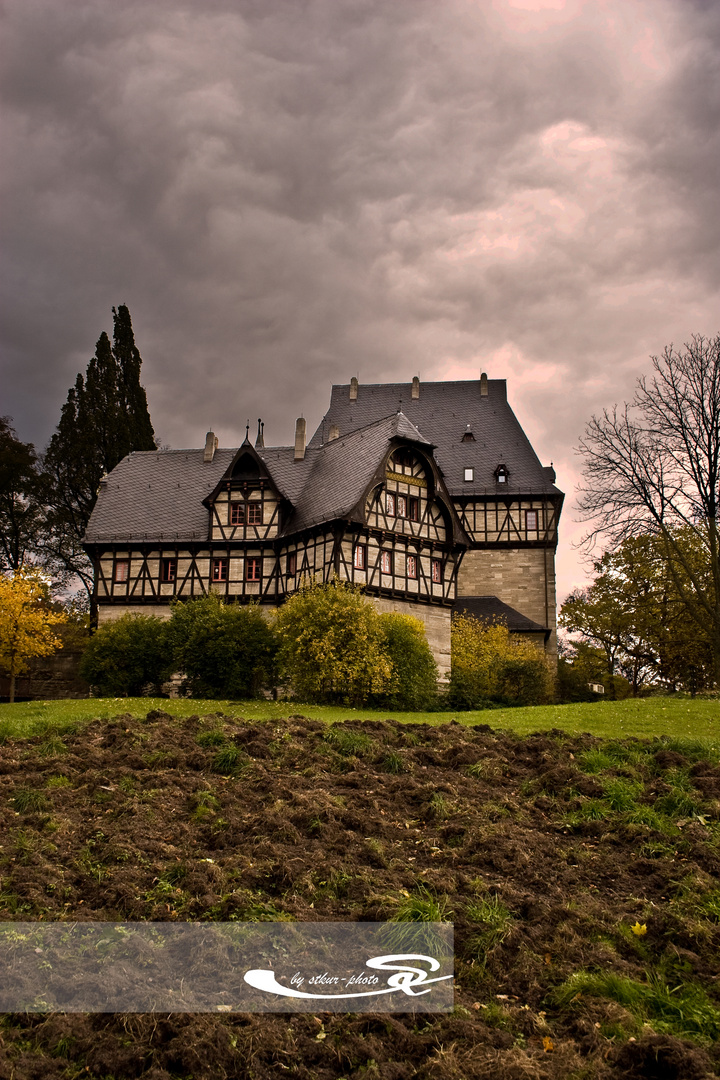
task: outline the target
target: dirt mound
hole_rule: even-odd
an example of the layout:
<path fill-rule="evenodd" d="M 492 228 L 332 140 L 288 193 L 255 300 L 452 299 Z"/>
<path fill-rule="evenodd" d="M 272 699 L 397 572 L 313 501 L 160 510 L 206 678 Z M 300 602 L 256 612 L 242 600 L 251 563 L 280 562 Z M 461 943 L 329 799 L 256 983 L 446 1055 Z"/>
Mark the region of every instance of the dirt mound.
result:
<path fill-rule="evenodd" d="M 258 724 L 216 715 L 178 720 L 154 711 L 142 722 L 126 716 L 92 724 L 77 735 L 5 743 L 0 749 L 0 917 L 4 920 L 377 920 L 441 916 L 456 925 L 456 1009 L 451 1015 L 301 1016 L 9 1016 L 0 1030 L 0 1077 L 199 1078 L 243 1077 L 350 1078 L 588 1078 L 700 1078 L 719 1074 L 712 1047 L 720 1035 L 720 889 L 720 769 L 698 748 L 633 740 L 609 744 L 556 731 L 521 738 L 488 729 L 358 721 L 329 727 L 300 717 Z"/>

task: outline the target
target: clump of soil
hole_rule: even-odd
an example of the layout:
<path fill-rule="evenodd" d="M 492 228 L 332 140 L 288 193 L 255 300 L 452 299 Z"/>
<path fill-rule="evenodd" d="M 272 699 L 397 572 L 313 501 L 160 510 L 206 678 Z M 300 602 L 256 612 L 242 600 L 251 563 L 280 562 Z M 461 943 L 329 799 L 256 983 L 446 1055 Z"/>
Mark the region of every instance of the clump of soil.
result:
<path fill-rule="evenodd" d="M 530 1078 L 698 1080 L 719 1075 L 720 972 L 720 769 L 700 748 L 630 740 L 612 744 L 555 731 L 525 737 L 452 723 L 441 727 L 362 721 L 328 727 L 302 717 L 256 724 L 218 715 L 177 720 L 155 711 L 142 721 L 123 716 L 93 724 L 72 736 L 6 742 L 0 749 L 0 918 L 4 920 L 387 920 L 428 904 L 456 926 L 456 1011 L 443 1015 L 61 1015 L 9 1015 L 0 1029 L 0 1078 L 140 1077 L 146 1080 L 291 1077 L 302 1080 Z"/>

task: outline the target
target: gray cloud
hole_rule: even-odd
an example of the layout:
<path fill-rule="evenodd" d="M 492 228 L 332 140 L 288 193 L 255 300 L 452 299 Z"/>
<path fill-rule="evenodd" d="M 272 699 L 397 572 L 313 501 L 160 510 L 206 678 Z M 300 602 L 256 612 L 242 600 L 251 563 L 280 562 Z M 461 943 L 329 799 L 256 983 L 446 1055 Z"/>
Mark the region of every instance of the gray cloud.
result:
<path fill-rule="evenodd" d="M 716 333 L 720 266 L 718 225 L 720 7 L 683 0 L 640 2 L 408 0 L 267 0 L 182 2 L 7 0 L 3 10 L 4 257 L 3 404 L 23 438 L 45 444 L 76 371 L 83 370 L 115 303 L 131 309 L 155 428 L 170 445 L 198 445 L 210 425 L 226 445 L 242 438 L 246 417 L 264 416 L 268 441 L 289 443 L 296 414 L 318 421 L 333 380 L 474 377 L 481 368 L 508 380 L 511 399 L 544 460 L 552 460 L 569 495 L 578 474 L 572 448 L 589 413 L 628 395 L 649 354 L 698 332 Z M 564 585 L 578 576 L 575 562 L 564 554 Z"/>

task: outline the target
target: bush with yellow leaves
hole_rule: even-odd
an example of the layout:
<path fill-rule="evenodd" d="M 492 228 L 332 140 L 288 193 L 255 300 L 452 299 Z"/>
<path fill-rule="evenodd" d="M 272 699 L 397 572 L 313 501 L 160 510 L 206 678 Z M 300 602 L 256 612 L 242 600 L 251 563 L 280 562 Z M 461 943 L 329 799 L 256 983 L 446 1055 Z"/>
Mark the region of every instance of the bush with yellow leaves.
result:
<path fill-rule="evenodd" d="M 531 642 L 511 637 L 507 627 L 499 623 L 488 623 L 466 615 L 453 617 L 452 630 L 452 661 L 449 694 L 449 701 L 454 707 L 471 709 L 493 704 L 516 705 L 520 706 L 542 704 L 552 700 L 553 688 L 553 676 L 544 653 Z"/>

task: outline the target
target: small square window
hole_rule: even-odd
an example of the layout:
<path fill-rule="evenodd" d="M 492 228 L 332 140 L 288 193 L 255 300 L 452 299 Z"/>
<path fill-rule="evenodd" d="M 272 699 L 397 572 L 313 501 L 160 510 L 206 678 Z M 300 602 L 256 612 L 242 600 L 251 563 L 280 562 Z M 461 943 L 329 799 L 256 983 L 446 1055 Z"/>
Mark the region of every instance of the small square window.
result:
<path fill-rule="evenodd" d="M 354 569 L 364 570 L 366 566 L 366 547 L 362 544 L 357 544 L 354 549 L 353 562 Z"/>
<path fill-rule="evenodd" d="M 227 558 L 215 558 L 213 561 L 213 568 L 212 575 L 213 581 L 227 581 L 228 562 Z"/>
<path fill-rule="evenodd" d="M 442 575 L 442 565 L 441 561 L 437 559 L 433 559 L 431 563 L 431 567 L 432 583 L 442 583 L 443 578 Z"/>
<path fill-rule="evenodd" d="M 386 513 L 391 516 L 395 516 L 396 512 L 396 502 L 394 493 L 386 492 Z"/>
<path fill-rule="evenodd" d="M 262 514 L 262 504 L 257 501 L 247 503 L 247 522 L 251 525 L 257 525 L 262 524 L 263 519 Z"/>
<path fill-rule="evenodd" d="M 381 573 L 386 574 L 392 574 L 392 552 L 388 550 L 381 550 Z"/>
<path fill-rule="evenodd" d="M 474 467 L 466 467 L 464 470 L 464 481 L 474 481 Z"/>
<path fill-rule="evenodd" d="M 245 520 L 245 502 L 232 502 L 230 505 L 230 523 L 233 525 L 237 525 L 244 524 Z"/>
<path fill-rule="evenodd" d="M 297 556 L 296 552 L 290 552 L 287 557 L 287 575 L 295 575 L 297 566 Z"/>
<path fill-rule="evenodd" d="M 526 531 L 537 531 L 538 527 L 538 514 L 537 510 L 526 510 Z"/>
<path fill-rule="evenodd" d="M 129 578 L 129 560 L 118 560 L 115 562 L 114 575 L 114 581 L 118 583 L 126 583 Z"/>
<path fill-rule="evenodd" d="M 258 557 L 248 557 L 245 561 L 245 576 L 247 581 L 261 581 L 261 559 Z"/>
<path fill-rule="evenodd" d="M 417 579 L 418 571 L 417 556 L 408 555 L 406 560 L 407 576 L 410 579 Z"/>
<path fill-rule="evenodd" d="M 174 582 L 176 578 L 176 569 L 177 561 L 173 558 L 163 558 L 161 561 L 161 578 L 163 582 Z"/>
<path fill-rule="evenodd" d="M 419 519 L 419 499 L 412 496 L 408 498 L 408 516 L 411 521 L 417 522 Z"/>

